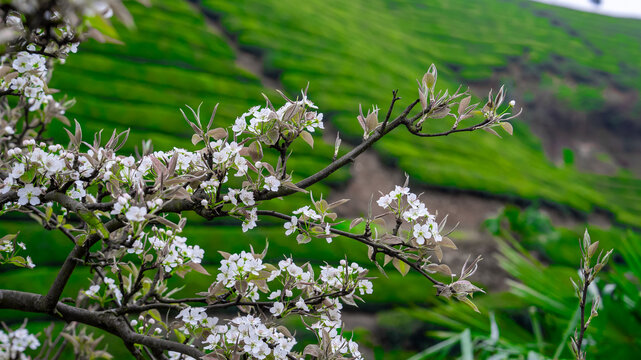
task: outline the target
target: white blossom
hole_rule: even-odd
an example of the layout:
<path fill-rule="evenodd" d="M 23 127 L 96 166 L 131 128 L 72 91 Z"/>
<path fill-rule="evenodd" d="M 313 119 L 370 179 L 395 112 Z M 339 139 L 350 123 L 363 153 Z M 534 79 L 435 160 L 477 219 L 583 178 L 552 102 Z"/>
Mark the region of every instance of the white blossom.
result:
<path fill-rule="evenodd" d="M 280 186 L 280 181 L 274 176 L 270 176 L 266 178 L 265 179 L 265 183 L 264 188 L 273 191 L 277 191 Z"/>
<path fill-rule="evenodd" d="M 29 333 L 27 329 L 22 328 L 14 331 L 9 330 L 8 333 L 0 329 L 0 359 L 19 359 L 24 360 L 28 359 L 24 353 L 27 349 L 36 350 L 40 345 L 40 343 L 35 335 Z"/>
<path fill-rule="evenodd" d="M 303 298 L 301 296 L 295 304 L 295 306 L 299 309 L 300 309 L 304 311 L 309 311 L 309 307 L 308 306 L 305 302 Z"/>
<path fill-rule="evenodd" d="M 416 239 L 416 242 L 420 245 L 421 245 L 425 244 L 426 240 L 430 238 L 432 234 L 428 225 L 426 224 L 415 224 L 413 230 L 413 235 Z"/>
<path fill-rule="evenodd" d="M 244 189 L 242 189 L 239 196 L 241 201 L 247 206 L 251 206 L 255 205 L 254 195 L 253 192 L 248 191 Z"/>
<path fill-rule="evenodd" d="M 19 196 L 18 203 L 19 205 L 23 206 L 28 203 L 35 206 L 41 203 L 39 197 L 42 193 L 42 189 L 39 187 L 35 187 L 33 184 L 29 183 L 22 188 L 17 191 L 17 195 Z"/>
<path fill-rule="evenodd" d="M 293 233 L 293 232 L 297 230 L 297 226 L 298 220 L 296 216 L 292 216 L 289 222 L 287 222 L 284 224 L 284 228 L 286 229 L 285 235 L 289 235 Z"/>
<path fill-rule="evenodd" d="M 89 297 L 94 297 L 100 290 L 100 285 L 96 284 L 89 287 L 89 289 L 85 291 L 85 295 Z"/>
<path fill-rule="evenodd" d="M 125 215 L 127 219 L 128 220 L 134 222 L 141 222 L 145 220 L 145 215 L 147 215 L 147 210 L 145 207 L 131 206 L 127 211 Z"/>
<path fill-rule="evenodd" d="M 246 218 L 245 219 L 242 224 L 242 231 L 245 232 L 256 227 L 257 215 L 257 210 L 256 208 L 252 208 L 252 210 L 248 213 Z"/>
<path fill-rule="evenodd" d="M 284 310 L 284 304 L 280 302 L 274 302 L 273 306 L 270 309 L 270 313 L 275 316 L 277 316 L 281 315 Z"/>
<path fill-rule="evenodd" d="M 199 326 L 201 322 L 203 322 L 207 317 L 206 308 L 198 308 L 188 307 L 180 311 L 176 318 L 180 319 L 187 324 L 193 326 Z"/>

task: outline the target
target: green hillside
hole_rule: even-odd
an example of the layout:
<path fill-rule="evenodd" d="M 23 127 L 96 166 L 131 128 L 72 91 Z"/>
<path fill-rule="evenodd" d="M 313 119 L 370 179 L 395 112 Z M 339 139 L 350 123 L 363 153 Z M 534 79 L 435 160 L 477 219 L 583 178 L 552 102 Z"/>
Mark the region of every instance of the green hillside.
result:
<path fill-rule="evenodd" d="M 562 86 L 548 85 L 574 107 L 592 102 L 606 84 L 634 90 L 641 90 L 641 73 L 637 65 L 641 55 L 641 21 L 613 19 L 526 2 L 493 0 L 407 1 L 270 0 L 240 1 L 205 1 L 201 5 L 208 12 L 221 17 L 224 28 L 236 37 L 243 48 L 263 54 L 268 73 L 281 73 L 279 79 L 288 93 L 295 94 L 310 81 L 310 97 L 331 119 L 332 124 L 346 137 L 355 141 L 361 136 L 355 116 L 359 104 L 386 107 L 396 87 L 407 103 L 416 95 L 415 81 L 433 62 L 439 67 L 440 86 L 454 89 L 458 83 L 485 81 L 519 58 L 542 75 L 585 79 L 581 91 L 569 91 Z M 156 149 L 190 146 L 190 132 L 178 110 L 186 104 L 210 111 L 216 103 L 221 102 L 217 118 L 221 124 L 228 124 L 249 107 L 263 103 L 261 91 L 275 100 L 279 97 L 270 89 L 263 89 L 259 77 L 235 66 L 235 54 L 224 37 L 207 26 L 202 9 L 183 0 L 156 0 L 150 9 L 131 1 L 130 9 L 137 23 L 134 31 L 118 28 L 123 45 L 87 43 L 63 65 L 57 67 L 51 85 L 76 98 L 78 103 L 67 114 L 80 120 L 86 134 L 102 129 L 133 129 L 126 151 L 132 151 L 141 140 L 153 138 Z M 537 121 L 525 114 L 522 122 L 515 123 L 515 136 L 498 139 L 484 132 L 433 139 L 416 139 L 400 130 L 376 146 L 383 159 L 409 173 L 416 184 L 473 191 L 504 198 L 557 204 L 586 214 L 601 208 L 623 226 L 638 226 L 641 222 L 641 180 L 630 176 L 612 177 L 583 173 L 570 166 L 558 166 L 545 157 L 540 142 L 525 123 Z M 23 228 L 20 238 L 37 251 L 33 258 L 38 267 L 33 271 L 7 271 L 0 273 L 0 282 L 6 288 L 22 288 L 26 280 L 35 291 L 44 291 L 71 246 L 52 232 L 45 235 L 46 246 L 35 245 L 41 231 L 17 221 L 1 224 L 3 234 Z M 345 240 L 329 245 L 319 242 L 297 247 L 293 238 L 285 238 L 280 224 L 264 224 L 248 235 L 259 248 L 269 237 L 273 254 L 294 253 L 303 260 L 337 262 L 347 252 L 352 260 L 366 262 L 362 248 Z M 239 226 L 210 226 L 192 218 L 186 234 L 211 254 L 206 263 L 212 265 L 218 261 L 215 250 L 241 251 L 247 244 L 232 241 L 240 231 Z M 423 302 L 430 292 L 421 281 L 410 287 L 393 280 L 377 282 L 375 286 L 384 287 L 370 302 L 375 305 Z M 301 143 L 292 164 L 300 179 L 328 162 L 334 148 L 318 139 L 313 152 Z M 349 178 L 346 170 L 329 178 L 332 184 L 344 183 Z M 208 280 L 195 276 L 190 281 L 201 289 L 209 285 Z M 315 187 L 314 193 L 331 191 L 327 185 Z M 53 131 L 56 137 L 66 139 L 62 127 Z"/>
<path fill-rule="evenodd" d="M 414 80 L 433 62 L 439 66 L 440 80 L 453 90 L 457 84 L 481 80 L 506 67 L 517 58 L 523 58 L 530 67 L 555 76 L 589 77 L 606 72 L 617 85 L 641 90 L 641 79 L 637 64 L 641 54 L 641 21 L 606 18 L 524 1 L 516 2 L 490 0 L 476 1 L 339 1 L 311 0 L 304 3 L 285 1 L 259 1 L 225 2 L 204 0 L 204 7 L 221 17 L 223 26 L 237 36 L 241 45 L 266 51 L 266 67 L 282 71 L 281 81 L 287 89 L 294 89 L 309 79 L 312 89 L 320 89 L 318 102 L 335 112 L 333 122 L 341 132 L 357 136 L 360 130 L 354 118 L 357 104 L 387 106 L 390 89 L 400 88 L 400 94 L 408 98 L 416 96 Z M 611 212 L 617 221 L 634 225 L 640 224 L 641 202 L 629 200 L 640 198 L 641 182 L 634 179 L 605 178 L 581 173 L 572 168 L 558 168 L 543 155 L 540 143 L 522 123 L 538 121 L 525 114 L 517 124 L 515 137 L 499 139 L 480 133 L 421 141 L 399 131 L 378 145 L 379 151 L 421 183 L 459 189 L 468 189 L 526 199 L 550 201 L 589 213 L 598 207 Z M 592 91 L 568 92 L 560 85 L 555 91 L 562 93 L 570 104 L 590 104 Z M 586 89 L 600 89 L 599 78 L 584 85 Z M 560 64 L 556 70 L 549 64 Z"/>

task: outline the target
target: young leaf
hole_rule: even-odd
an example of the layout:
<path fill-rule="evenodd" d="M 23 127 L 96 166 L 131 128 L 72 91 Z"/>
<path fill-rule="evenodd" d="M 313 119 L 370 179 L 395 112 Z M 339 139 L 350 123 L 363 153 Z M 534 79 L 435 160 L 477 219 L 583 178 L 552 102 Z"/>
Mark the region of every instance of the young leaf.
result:
<path fill-rule="evenodd" d="M 394 266 L 399 272 L 403 276 L 405 276 L 409 271 L 410 267 L 404 262 L 399 260 L 400 259 L 395 258 L 392 262 Z"/>
<path fill-rule="evenodd" d="M 308 132 L 304 130 L 300 133 L 301 138 L 312 148 L 313 148 L 314 144 L 314 140 L 311 134 Z"/>
<path fill-rule="evenodd" d="M 510 135 L 513 135 L 513 127 L 511 123 L 507 122 L 501 122 L 500 124 L 503 129 Z"/>

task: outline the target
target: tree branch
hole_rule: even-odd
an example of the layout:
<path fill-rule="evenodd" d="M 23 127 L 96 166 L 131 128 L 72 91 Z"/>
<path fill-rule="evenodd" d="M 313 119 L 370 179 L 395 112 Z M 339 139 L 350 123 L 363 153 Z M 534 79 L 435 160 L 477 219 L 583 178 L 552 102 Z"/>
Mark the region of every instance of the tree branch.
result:
<path fill-rule="evenodd" d="M 58 302 L 55 306 L 55 311 L 53 315 L 67 322 L 73 321 L 95 327 L 106 331 L 119 337 L 126 343 L 140 344 L 148 347 L 177 352 L 197 358 L 204 356 L 205 354 L 199 350 L 188 345 L 173 341 L 138 334 L 130 330 L 126 323 L 126 321 L 112 314 L 96 312 L 68 305 Z M 52 313 L 45 305 L 44 296 L 36 294 L 18 291 L 8 290 L 0 290 L 0 309 L 10 309 L 28 312 L 43 313 Z"/>
<path fill-rule="evenodd" d="M 379 128 L 379 131 L 374 132 L 372 135 L 346 154 L 331 163 L 320 171 L 295 184 L 296 186 L 304 189 L 326 178 L 350 162 L 373 145 L 377 141 L 385 135 L 400 125 L 404 123 L 407 116 L 420 100 L 417 99 L 412 103 L 397 117 L 385 128 Z M 266 200 L 293 194 L 297 190 L 281 187 L 278 191 L 272 192 L 267 191 L 259 193 L 256 197 L 256 200 Z"/>
<path fill-rule="evenodd" d="M 446 285 L 431 276 L 417 264 L 411 261 L 404 256 L 402 251 L 393 248 L 387 245 L 373 241 L 370 237 L 363 235 L 357 235 L 344 231 L 330 228 L 330 232 L 338 235 L 352 239 L 374 248 L 375 252 L 376 253 L 380 252 L 395 258 L 405 263 L 435 285 L 440 286 L 444 286 Z M 257 214 L 279 218 L 287 221 L 291 220 L 291 216 L 270 210 L 257 210 Z M 299 222 L 309 225 L 318 225 L 310 222 Z"/>
<path fill-rule="evenodd" d="M 95 233 L 88 236 L 83 245 L 76 245 L 67 257 L 55 279 L 46 295 L 38 300 L 43 302 L 42 306 L 50 313 L 54 310 L 67 283 L 77 264 L 77 260 L 85 257 L 93 245 L 101 239 L 100 235 Z M 126 224 L 117 219 L 112 219 L 104 225 L 108 232 L 112 232 L 125 226 Z"/>
<path fill-rule="evenodd" d="M 382 125 L 381 126 L 381 130 L 384 131 L 391 116 L 394 106 L 396 102 L 402 98 L 398 97 L 397 98 L 398 89 L 392 91 L 393 98 L 389 107 L 384 121 Z"/>

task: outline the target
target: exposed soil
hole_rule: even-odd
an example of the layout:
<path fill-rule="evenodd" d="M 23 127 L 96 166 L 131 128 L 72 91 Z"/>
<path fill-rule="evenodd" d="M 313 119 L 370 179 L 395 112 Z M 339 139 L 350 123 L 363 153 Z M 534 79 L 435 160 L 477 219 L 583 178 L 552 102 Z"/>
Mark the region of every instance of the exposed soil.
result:
<path fill-rule="evenodd" d="M 220 16 L 202 6 L 200 0 L 188 0 L 198 11 L 204 14 L 205 21 L 212 31 L 225 39 L 227 43 L 236 55 L 236 59 L 235 63 L 238 67 L 248 71 L 258 77 L 265 88 L 278 89 L 283 91 L 283 87 L 278 78 L 278 74 L 268 74 L 265 68 L 262 53 L 258 51 L 253 51 L 240 45 L 235 35 L 223 27 Z"/>
<path fill-rule="evenodd" d="M 563 164 L 563 149 L 567 148 L 573 150 L 575 164 L 579 170 L 613 176 L 619 169 L 625 168 L 641 176 L 641 119 L 638 113 L 640 95 L 638 91 L 621 85 L 610 74 L 589 69 L 560 56 L 554 56 L 547 62 L 534 66 L 528 59 L 527 49 L 522 56 L 512 59 L 507 67 L 495 70 L 491 79 L 469 83 L 472 93 L 482 97 L 486 96 L 489 88 L 497 89 L 508 79 L 511 99 L 529 99 L 521 101 L 516 107 L 523 107 L 523 115 L 518 121 L 525 121 L 541 141 L 546 155 L 557 164 Z M 603 104 L 596 110 L 589 110 L 593 104 L 579 104 L 583 109 L 576 109 L 577 104 L 569 104 L 542 84 L 543 75 L 552 78 L 555 86 L 563 85 L 575 90 L 578 84 L 589 85 L 603 89 L 601 93 Z M 576 31 L 552 14 L 544 11 L 538 13 L 539 16 L 548 17 L 552 25 L 560 27 L 573 36 L 578 36 Z M 597 55 L 601 52 L 592 46 L 586 39 L 582 38 Z"/>
<path fill-rule="evenodd" d="M 470 84 L 470 89 L 481 97 L 488 88 L 498 88 L 506 77 L 513 81 L 510 91 L 512 97 L 516 99 L 530 98 L 532 100 L 516 105 L 524 107 L 523 114 L 519 121 L 525 121 L 537 137 L 541 139 L 543 148 L 547 156 L 558 164 L 563 164 L 563 149 L 568 148 L 573 151 L 575 164 L 579 170 L 613 176 L 620 168 L 626 168 L 637 174 L 641 174 L 641 119 L 634 112 L 640 94 L 635 90 L 623 90 L 612 84 L 605 86 L 602 94 L 604 103 L 601 109 L 594 111 L 577 110 L 541 86 L 540 74 L 530 74 L 518 59 L 504 69 L 497 70 L 491 79 Z M 576 80 L 549 73 L 556 81 L 572 88 L 576 88 Z"/>

